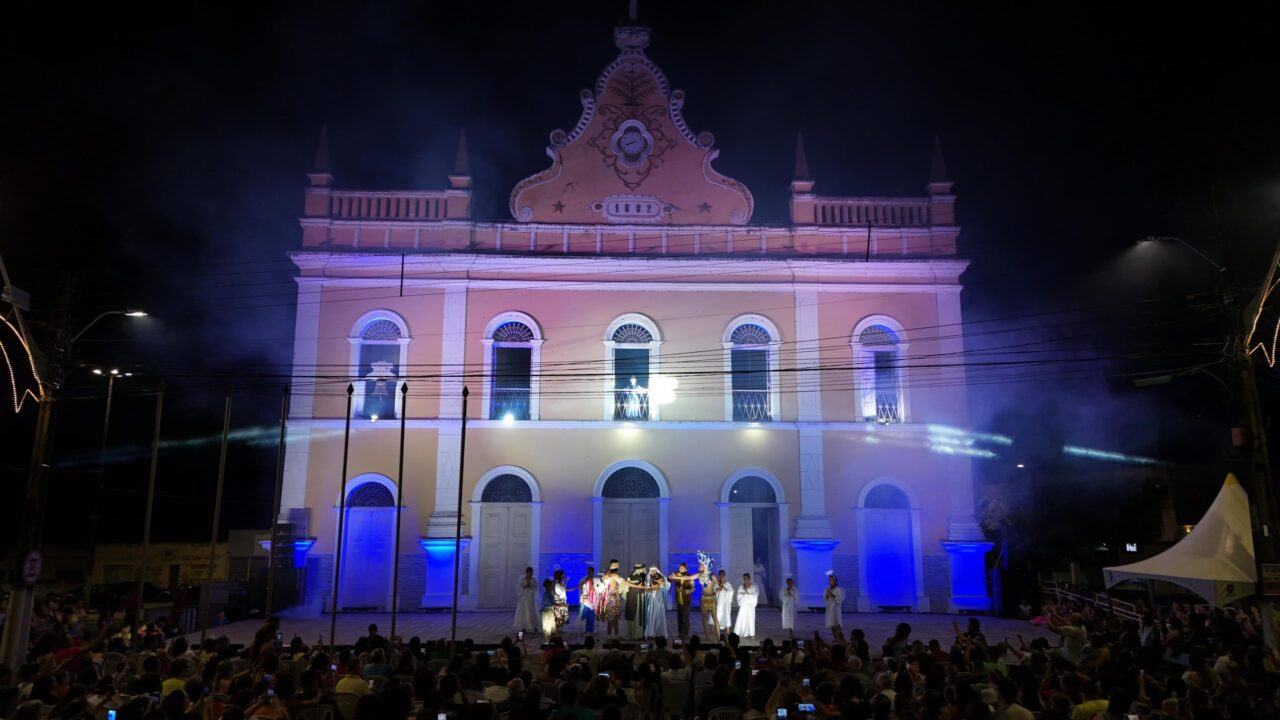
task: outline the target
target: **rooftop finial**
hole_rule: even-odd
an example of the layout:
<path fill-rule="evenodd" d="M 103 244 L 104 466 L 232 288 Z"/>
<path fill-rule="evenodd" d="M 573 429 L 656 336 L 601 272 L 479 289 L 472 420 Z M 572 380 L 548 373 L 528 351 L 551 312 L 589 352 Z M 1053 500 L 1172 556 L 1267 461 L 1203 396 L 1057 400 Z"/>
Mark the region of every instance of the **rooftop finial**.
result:
<path fill-rule="evenodd" d="M 324 125 L 318 143 L 313 164 L 313 173 L 318 174 L 331 174 L 331 162 L 330 147 L 327 130 L 327 125 Z"/>
<path fill-rule="evenodd" d="M 469 166 L 465 129 L 460 129 L 459 133 L 456 158 L 453 170 L 448 176 L 452 187 L 456 189 L 468 189 L 471 185 L 471 178 Z"/>
<path fill-rule="evenodd" d="M 453 174 L 463 176 L 470 176 L 465 128 L 460 129 L 456 156 Z"/>
<path fill-rule="evenodd" d="M 793 195 L 805 195 L 811 193 L 816 183 L 810 175 L 802 134 L 798 132 L 796 138 L 795 163 L 793 178 L 790 184 L 790 188 Z"/>
<path fill-rule="evenodd" d="M 628 7 L 628 23 L 633 24 L 637 23 L 638 13 L 638 0 L 629 0 Z"/>
<path fill-rule="evenodd" d="M 327 126 L 323 126 L 317 146 L 312 169 L 306 174 L 312 187 L 322 187 L 332 185 L 334 180 L 331 167 L 330 147 L 327 130 Z"/>
<path fill-rule="evenodd" d="M 927 188 L 930 195 L 946 195 L 950 193 L 954 184 L 950 181 L 939 138 L 935 134 L 931 166 L 930 178 Z"/>
<path fill-rule="evenodd" d="M 796 139 L 795 162 L 794 179 L 805 180 L 811 179 L 805 150 L 803 142 L 802 134 L 798 132 Z"/>
<path fill-rule="evenodd" d="M 930 180 L 932 182 L 945 182 L 949 181 L 948 174 L 939 138 L 935 135 L 934 142 Z"/>

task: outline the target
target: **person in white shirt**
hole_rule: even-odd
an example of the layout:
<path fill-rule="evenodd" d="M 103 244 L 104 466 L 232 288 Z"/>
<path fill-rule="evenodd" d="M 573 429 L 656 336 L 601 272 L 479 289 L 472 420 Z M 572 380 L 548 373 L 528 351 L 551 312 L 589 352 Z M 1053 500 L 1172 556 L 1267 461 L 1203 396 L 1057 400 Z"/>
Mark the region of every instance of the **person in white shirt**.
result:
<path fill-rule="evenodd" d="M 842 628 L 842 604 L 845 598 L 845 591 L 838 586 L 838 580 L 836 574 L 832 573 L 828 575 L 828 588 L 824 590 L 825 617 L 825 626 L 832 632 L 834 643 L 844 643 Z"/>
<path fill-rule="evenodd" d="M 527 567 L 524 575 L 518 579 L 516 589 L 517 603 L 514 621 L 514 629 L 518 631 L 530 631 L 542 628 L 539 617 L 538 600 L 539 583 L 534 576 L 532 567 Z"/>
<path fill-rule="evenodd" d="M 744 572 L 741 586 L 737 589 L 737 600 L 739 608 L 736 621 L 733 627 L 734 633 L 741 638 L 755 637 L 755 619 L 759 593 L 758 587 L 752 581 L 751 574 Z"/>
<path fill-rule="evenodd" d="M 798 601 L 798 593 L 793 578 L 789 577 L 785 579 L 785 587 L 780 591 L 779 595 L 781 606 L 781 620 L 782 628 L 787 631 L 789 639 L 794 639 L 795 618 Z"/>
<path fill-rule="evenodd" d="M 715 585 L 717 608 L 717 621 L 722 634 L 727 635 L 733 626 L 732 607 L 734 596 L 734 588 L 727 580 L 725 571 L 721 569 L 717 574 Z"/>

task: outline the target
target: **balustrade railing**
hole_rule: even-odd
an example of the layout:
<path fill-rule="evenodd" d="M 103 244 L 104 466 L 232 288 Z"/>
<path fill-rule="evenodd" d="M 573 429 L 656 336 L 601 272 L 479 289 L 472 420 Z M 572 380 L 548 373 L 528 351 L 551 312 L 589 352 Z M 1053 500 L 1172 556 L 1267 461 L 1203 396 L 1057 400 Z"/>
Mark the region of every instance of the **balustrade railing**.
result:
<path fill-rule="evenodd" d="M 879 199 L 875 198 L 817 198 L 815 202 L 815 221 L 817 225 L 890 226 L 909 226 L 926 227 L 931 224 L 931 201 L 926 198 Z"/>
<path fill-rule="evenodd" d="M 398 191 L 382 192 L 334 191 L 330 214 L 332 218 L 349 219 L 422 220 L 438 220 L 447 218 L 446 193 L 435 191 Z"/>
<path fill-rule="evenodd" d="M 647 389 L 641 388 L 637 389 L 623 389 L 614 391 L 614 420 L 648 420 L 650 400 Z"/>
<path fill-rule="evenodd" d="M 900 402 L 900 393 L 893 391 L 876 391 L 875 395 L 876 411 L 875 422 L 880 423 L 897 423 L 902 421 Z"/>
<path fill-rule="evenodd" d="M 771 415 L 770 395 L 768 390 L 732 390 L 733 421 L 760 422 L 772 420 Z"/>
<path fill-rule="evenodd" d="M 490 418 L 497 420 L 505 420 L 509 418 L 513 420 L 529 420 L 531 415 L 530 408 L 531 391 L 527 388 L 495 388 L 492 392 Z"/>

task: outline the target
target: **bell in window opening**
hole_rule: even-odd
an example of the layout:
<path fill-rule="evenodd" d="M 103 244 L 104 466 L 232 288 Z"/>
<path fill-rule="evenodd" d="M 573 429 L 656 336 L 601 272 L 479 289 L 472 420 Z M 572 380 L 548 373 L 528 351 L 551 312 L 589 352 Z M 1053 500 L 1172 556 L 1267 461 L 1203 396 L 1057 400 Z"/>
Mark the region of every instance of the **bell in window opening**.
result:
<path fill-rule="evenodd" d="M 385 361 L 378 361 L 371 364 L 372 369 L 365 379 L 370 385 L 369 397 L 379 399 L 391 396 L 393 392 L 390 382 L 396 378 L 392 372 L 393 364 Z"/>

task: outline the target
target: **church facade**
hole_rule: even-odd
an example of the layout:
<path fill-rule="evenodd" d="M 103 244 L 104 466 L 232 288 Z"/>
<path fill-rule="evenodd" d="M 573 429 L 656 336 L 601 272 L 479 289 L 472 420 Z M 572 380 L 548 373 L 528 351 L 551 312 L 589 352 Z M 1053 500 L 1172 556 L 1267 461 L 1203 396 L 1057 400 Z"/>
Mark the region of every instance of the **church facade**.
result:
<path fill-rule="evenodd" d="M 561 567 L 573 581 L 612 559 L 671 568 L 707 551 L 735 582 L 749 572 L 766 582 L 768 603 L 788 576 L 795 578 L 803 607 L 820 606 L 827 573 L 837 574 L 850 610 L 967 611 L 989 609 L 983 536 L 975 520 L 970 464 L 983 439 L 967 431 L 960 276 L 967 264 L 956 255 L 955 199 L 937 148 L 932 176 L 919 198 L 818 196 L 799 141 L 788 225 L 753 225 L 754 196 L 743 184 L 716 171 L 714 136 L 689 128 L 681 115 L 685 97 L 647 56 L 647 28 L 615 28 L 616 57 L 580 95 L 581 114 L 573 128 L 550 133 L 550 166 L 520 182 L 510 193 L 510 220 L 475 220 L 464 141 L 446 190 L 402 191 L 340 189 L 323 144 L 305 194 L 301 248 L 290 255 L 299 272 L 292 390 L 281 516 L 299 533 L 307 604 L 329 611 L 336 577 L 338 610 L 410 609 L 451 606 L 456 563 L 461 608 L 513 608 L 515 579 L 530 565 L 541 578 Z M 391 578 L 398 543 L 399 583 Z"/>

